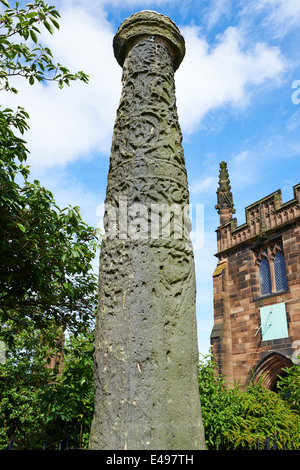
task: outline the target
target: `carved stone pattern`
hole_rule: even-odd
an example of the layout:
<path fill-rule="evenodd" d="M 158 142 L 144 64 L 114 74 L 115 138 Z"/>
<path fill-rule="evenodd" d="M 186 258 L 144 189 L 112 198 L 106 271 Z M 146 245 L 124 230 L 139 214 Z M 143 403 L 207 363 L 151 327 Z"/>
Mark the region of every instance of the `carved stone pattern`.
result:
<path fill-rule="evenodd" d="M 203 447 L 204 439 L 197 382 L 197 368 L 198 356 L 196 332 L 194 259 L 188 232 L 182 240 L 131 240 L 107 239 L 103 241 L 100 260 L 99 306 L 96 325 L 95 350 L 95 401 L 96 405 L 91 434 L 91 449 L 198 449 Z M 127 204 L 140 203 L 148 207 L 152 204 L 188 204 L 189 198 L 181 132 L 179 127 L 176 107 L 173 64 L 168 49 L 151 38 L 140 42 L 131 49 L 125 61 L 123 71 L 123 87 L 114 130 L 107 187 L 106 203 L 118 207 L 120 197 L 127 197 Z"/>
<path fill-rule="evenodd" d="M 117 203 L 120 195 L 128 197 L 128 204 L 139 201 L 150 206 L 151 203 L 188 204 L 189 200 L 184 156 L 181 143 L 182 137 L 179 125 L 175 98 L 174 79 L 172 60 L 166 47 L 161 44 L 149 40 L 141 42 L 133 48 L 124 64 L 123 77 L 123 90 L 116 120 L 113 138 L 107 197 L 110 203 Z"/>
<path fill-rule="evenodd" d="M 260 249 L 254 250 L 255 260 L 255 264 L 259 266 L 261 262 L 263 257 L 267 258 L 269 260 L 274 260 L 275 257 L 278 252 L 283 252 L 282 245 L 282 243 L 277 241 L 278 242 L 269 243 L 268 245 L 258 248 Z"/>

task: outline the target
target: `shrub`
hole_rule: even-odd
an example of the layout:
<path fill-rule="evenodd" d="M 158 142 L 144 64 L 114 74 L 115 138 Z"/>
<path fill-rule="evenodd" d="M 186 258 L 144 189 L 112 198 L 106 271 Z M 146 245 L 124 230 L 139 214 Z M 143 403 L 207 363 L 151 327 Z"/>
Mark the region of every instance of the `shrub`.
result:
<path fill-rule="evenodd" d="M 202 409 L 202 416 L 206 434 L 206 444 L 208 449 L 220 450 L 241 449 L 249 450 L 257 448 L 257 438 L 263 443 L 267 436 L 278 441 L 278 448 L 282 447 L 282 441 L 288 446 L 292 440 L 295 448 L 300 448 L 300 417 L 295 412 L 289 403 L 278 394 L 268 390 L 263 386 L 261 381 L 244 389 L 238 384 L 232 384 L 232 388 L 227 388 L 224 377 L 218 374 L 216 363 L 213 357 L 205 356 L 199 363 L 199 387 Z"/>

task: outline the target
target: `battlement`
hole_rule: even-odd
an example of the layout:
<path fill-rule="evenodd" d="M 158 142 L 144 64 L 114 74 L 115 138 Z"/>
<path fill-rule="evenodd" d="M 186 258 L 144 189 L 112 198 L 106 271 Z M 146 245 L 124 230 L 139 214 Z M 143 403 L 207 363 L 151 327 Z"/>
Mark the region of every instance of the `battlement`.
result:
<path fill-rule="evenodd" d="M 300 183 L 293 187 L 294 198 L 287 202 L 283 203 L 281 190 L 278 190 L 254 203 L 245 208 L 245 223 L 238 226 L 237 218 L 233 218 L 228 222 L 218 227 L 217 231 L 217 243 L 218 251 L 216 256 L 220 258 L 228 251 L 244 243 L 257 238 L 262 238 L 268 236 L 274 231 L 288 224 L 298 221 L 300 216 Z"/>

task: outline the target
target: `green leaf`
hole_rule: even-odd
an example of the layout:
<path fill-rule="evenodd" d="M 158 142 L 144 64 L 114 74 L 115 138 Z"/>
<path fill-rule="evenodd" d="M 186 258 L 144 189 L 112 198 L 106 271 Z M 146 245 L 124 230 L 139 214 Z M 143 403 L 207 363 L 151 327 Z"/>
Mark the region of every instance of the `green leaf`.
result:
<path fill-rule="evenodd" d="M 26 230 L 24 226 L 20 223 L 17 223 L 18 228 L 24 233 Z"/>
<path fill-rule="evenodd" d="M 53 26 L 47 21 L 45 19 L 44 24 L 44 25 L 48 31 L 52 34 L 53 34 L 54 30 Z"/>
<path fill-rule="evenodd" d="M 29 77 L 29 81 L 30 85 L 33 85 L 34 83 L 34 78 L 32 75 Z"/>
<path fill-rule="evenodd" d="M 58 30 L 60 27 L 59 23 L 53 18 L 51 16 L 50 19 L 51 21 Z"/>
<path fill-rule="evenodd" d="M 28 12 L 30 13 L 26 14 L 26 18 L 32 18 L 37 16 L 39 14 L 36 12 Z"/>
<path fill-rule="evenodd" d="M 38 39 L 37 36 L 33 30 L 30 30 L 30 35 L 32 40 L 33 40 L 36 44 Z"/>
<path fill-rule="evenodd" d="M 1 0 L 2 5 L 3 4 L 8 8 L 10 8 L 10 6 L 7 0 Z"/>

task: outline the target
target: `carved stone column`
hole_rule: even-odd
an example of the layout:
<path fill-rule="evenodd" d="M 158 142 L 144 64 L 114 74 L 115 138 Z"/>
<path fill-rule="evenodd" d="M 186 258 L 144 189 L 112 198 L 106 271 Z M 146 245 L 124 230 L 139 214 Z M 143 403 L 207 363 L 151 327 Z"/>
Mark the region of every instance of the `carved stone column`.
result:
<path fill-rule="evenodd" d="M 189 196 L 181 134 L 176 108 L 174 72 L 185 55 L 184 40 L 175 24 L 168 18 L 155 12 L 143 11 L 130 17 L 122 23 L 114 39 L 114 52 L 117 60 L 123 68 L 123 87 L 113 135 L 106 199 L 106 236 L 102 246 L 100 258 L 99 303 L 95 333 L 95 410 L 90 439 L 90 449 L 200 449 L 204 447 L 204 437 L 197 380 L 198 355 L 195 304 L 196 293 L 193 252 L 189 236 L 190 226 L 188 211 Z"/>

